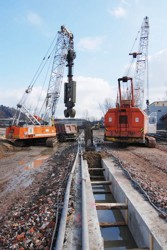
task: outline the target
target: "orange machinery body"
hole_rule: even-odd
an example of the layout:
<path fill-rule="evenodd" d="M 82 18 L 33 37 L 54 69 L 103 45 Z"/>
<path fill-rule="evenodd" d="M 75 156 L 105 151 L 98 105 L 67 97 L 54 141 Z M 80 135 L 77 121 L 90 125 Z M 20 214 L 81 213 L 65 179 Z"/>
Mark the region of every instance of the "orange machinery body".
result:
<path fill-rule="evenodd" d="M 37 138 L 36 139 L 42 138 L 46 138 L 55 137 L 56 135 L 56 130 L 55 126 L 45 126 L 39 125 L 41 126 L 36 125 L 36 126 L 29 125 L 29 126 L 22 127 L 16 126 L 10 126 L 6 128 L 6 137 L 7 139 L 16 140 L 25 140 Z"/>
<path fill-rule="evenodd" d="M 105 131 L 104 139 L 108 141 L 125 142 L 137 142 L 144 143 L 145 141 L 145 135 L 147 132 L 147 118 L 148 120 L 146 113 L 139 108 L 135 107 L 126 107 L 122 108 L 116 107 L 117 108 L 112 108 L 108 110 L 106 114 L 104 119 Z"/>

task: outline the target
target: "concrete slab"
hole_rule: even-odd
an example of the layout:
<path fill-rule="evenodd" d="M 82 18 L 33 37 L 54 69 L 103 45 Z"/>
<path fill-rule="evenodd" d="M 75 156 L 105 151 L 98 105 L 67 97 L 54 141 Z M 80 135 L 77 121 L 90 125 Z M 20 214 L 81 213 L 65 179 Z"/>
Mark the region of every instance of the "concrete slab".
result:
<path fill-rule="evenodd" d="M 164 220 L 160 219 L 157 212 L 143 197 L 140 193 L 133 188 L 129 180 L 125 176 L 120 168 L 116 164 L 113 159 L 103 159 L 102 162 L 102 166 L 106 169 L 104 173 L 106 180 L 113 182 L 110 186 L 112 192 L 117 202 L 122 203 L 128 203 L 128 209 L 126 213 L 126 211 L 122 211 L 123 216 L 128 223 L 128 226 L 139 248 L 147 248 L 151 250 L 167 250 L 167 224 Z"/>

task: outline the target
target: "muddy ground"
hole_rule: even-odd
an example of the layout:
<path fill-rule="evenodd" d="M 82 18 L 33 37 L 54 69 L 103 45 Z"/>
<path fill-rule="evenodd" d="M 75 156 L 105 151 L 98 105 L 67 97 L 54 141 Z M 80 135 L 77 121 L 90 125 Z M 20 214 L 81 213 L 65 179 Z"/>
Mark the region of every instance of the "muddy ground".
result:
<path fill-rule="evenodd" d="M 0 162 L 0 186 L 1 190 L 0 199 L 0 249 L 17 249 L 21 250 L 26 249 L 49 249 L 56 220 L 57 203 L 61 208 L 62 206 L 65 186 L 68 176 L 69 171 L 73 164 L 76 152 L 76 146 L 72 143 L 63 143 L 59 144 L 53 148 L 39 147 L 16 148 L 10 145 L 9 148 L 1 140 L 1 145 L 0 147 L 2 151 Z"/>

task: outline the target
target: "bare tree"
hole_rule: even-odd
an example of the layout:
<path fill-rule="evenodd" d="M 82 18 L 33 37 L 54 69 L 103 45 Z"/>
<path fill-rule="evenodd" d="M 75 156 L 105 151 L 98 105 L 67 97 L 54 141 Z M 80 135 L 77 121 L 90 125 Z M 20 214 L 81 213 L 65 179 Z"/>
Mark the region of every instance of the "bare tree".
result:
<path fill-rule="evenodd" d="M 167 83 L 165 83 L 165 86 L 163 95 L 161 99 L 161 100 L 166 101 L 167 101 Z"/>
<path fill-rule="evenodd" d="M 164 98 L 162 99 L 167 100 L 167 90 L 165 90 Z"/>
<path fill-rule="evenodd" d="M 84 110 L 83 113 L 83 117 L 85 120 L 89 120 L 89 117 L 88 110 Z"/>
<path fill-rule="evenodd" d="M 109 98 L 105 98 L 104 103 L 100 104 L 102 103 L 99 103 L 99 107 L 103 114 L 103 117 L 106 113 L 110 108 L 114 107 L 113 101 Z"/>

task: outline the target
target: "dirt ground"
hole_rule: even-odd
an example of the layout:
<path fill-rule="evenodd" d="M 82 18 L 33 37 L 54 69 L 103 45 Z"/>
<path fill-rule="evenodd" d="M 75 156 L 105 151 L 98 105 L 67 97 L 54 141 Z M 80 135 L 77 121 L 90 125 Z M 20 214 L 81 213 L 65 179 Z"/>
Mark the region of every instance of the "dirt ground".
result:
<path fill-rule="evenodd" d="M 0 141 L 0 187 L 1 191 L 0 198 L 0 249 L 17 249 L 22 250 L 37 249 L 48 250 L 50 246 L 54 227 L 56 222 L 55 213 L 58 206 L 62 207 L 64 190 L 62 188 L 67 180 L 68 172 L 73 163 L 75 157 L 76 147 L 68 143 L 59 144 L 53 148 L 38 147 L 16 148 L 5 142 Z M 167 212 L 167 142 L 157 144 L 156 148 L 147 148 L 140 145 L 130 146 L 122 148 L 112 143 L 108 144 L 103 141 L 104 130 L 98 130 L 93 132 L 97 152 L 90 152 L 87 156 L 89 167 L 100 163 L 101 158 L 114 157 L 119 167 L 123 168 L 130 175 L 132 179 L 140 185 L 150 198 L 151 202 L 164 212 L 159 215 L 165 220 L 167 220 L 165 213 Z"/>
<path fill-rule="evenodd" d="M 2 151 L 0 162 L 0 187 L 1 191 L 0 198 L 0 249 L 17 249 L 21 250 L 26 249 L 49 249 L 56 220 L 55 216 L 57 207 L 55 208 L 56 204 L 58 203 L 62 206 L 64 191 L 62 188 L 65 184 L 67 179 L 69 170 L 73 163 L 75 155 L 75 147 L 68 143 L 58 144 L 55 148 L 38 147 L 16 148 L 10 145 L 8 150 L 2 141 L 0 147 Z"/>
<path fill-rule="evenodd" d="M 39 182 L 47 170 L 45 162 L 56 149 L 47 149 L 44 147 L 29 147 L 23 148 L 15 147 L 5 142 L 1 141 L 0 144 L 1 153 L 0 164 L 0 185 L 1 191 L 0 198 L 0 214 L 3 214 L 8 211 L 12 203 L 16 199 L 20 196 L 24 196 L 24 190 L 27 190 L 35 180 Z"/>

